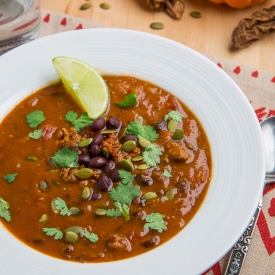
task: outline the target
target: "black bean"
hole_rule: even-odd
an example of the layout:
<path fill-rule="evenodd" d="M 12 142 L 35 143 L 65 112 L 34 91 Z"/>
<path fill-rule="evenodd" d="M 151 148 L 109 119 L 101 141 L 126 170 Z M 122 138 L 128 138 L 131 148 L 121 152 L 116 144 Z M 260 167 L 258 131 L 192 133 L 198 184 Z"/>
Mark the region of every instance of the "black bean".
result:
<path fill-rule="evenodd" d="M 92 158 L 91 158 L 89 162 L 89 165 L 94 168 L 96 168 L 101 167 L 105 165 L 107 161 L 106 160 L 104 157 L 97 156 Z"/>
<path fill-rule="evenodd" d="M 105 175 L 100 175 L 96 182 L 96 186 L 99 190 L 104 191 L 110 191 L 113 186 L 113 183 L 111 179 Z"/>
<path fill-rule="evenodd" d="M 128 134 L 127 134 L 121 139 L 121 143 L 123 144 L 127 141 L 132 140 L 136 142 L 137 144 L 137 139 L 134 135 Z"/>
<path fill-rule="evenodd" d="M 102 144 L 104 137 L 103 135 L 99 133 L 100 134 L 96 134 L 93 138 L 92 143 L 91 141 L 90 147 L 91 147 L 95 145 L 101 146 L 100 145 Z"/>
<path fill-rule="evenodd" d="M 121 180 L 119 176 L 119 174 L 117 170 L 113 170 L 109 175 L 109 178 L 114 182 L 119 182 Z"/>
<path fill-rule="evenodd" d="M 94 156 L 98 156 L 101 152 L 101 147 L 100 146 L 95 144 L 96 145 L 91 146 L 90 150 L 89 150 L 92 155 Z"/>
<path fill-rule="evenodd" d="M 148 247 L 157 246 L 160 242 L 160 237 L 158 236 L 154 236 L 156 237 L 153 237 L 147 240 L 142 243 L 144 245 L 142 246 Z"/>
<path fill-rule="evenodd" d="M 106 123 L 105 118 L 101 117 L 99 118 L 96 119 L 96 121 L 95 119 L 91 125 L 92 132 L 93 131 L 98 131 L 103 129 L 104 127 L 105 129 Z"/>
<path fill-rule="evenodd" d="M 136 179 L 140 184 L 149 185 L 149 186 L 153 184 L 153 181 L 151 177 L 142 175 L 143 174 L 139 174 L 137 175 L 136 175 L 135 179 L 136 177 Z"/>
<path fill-rule="evenodd" d="M 116 166 L 114 161 L 110 160 L 108 160 L 103 169 L 104 173 L 107 174 L 107 175 L 111 173 L 111 172 L 115 167 Z"/>
<path fill-rule="evenodd" d="M 167 122 L 164 120 L 158 120 L 155 124 L 154 126 L 157 131 L 167 131 Z"/>
<path fill-rule="evenodd" d="M 79 164 L 82 164 L 87 165 L 89 163 L 90 159 L 90 157 L 88 153 L 83 153 L 79 155 L 79 159 L 78 160 Z"/>
<path fill-rule="evenodd" d="M 103 196 L 99 193 L 93 193 L 91 197 L 89 198 L 92 200 L 97 200 L 101 198 Z"/>
<path fill-rule="evenodd" d="M 115 129 L 116 129 L 120 128 L 122 123 L 121 120 L 116 118 L 112 116 L 111 115 L 107 121 L 107 125 L 112 128 Z"/>

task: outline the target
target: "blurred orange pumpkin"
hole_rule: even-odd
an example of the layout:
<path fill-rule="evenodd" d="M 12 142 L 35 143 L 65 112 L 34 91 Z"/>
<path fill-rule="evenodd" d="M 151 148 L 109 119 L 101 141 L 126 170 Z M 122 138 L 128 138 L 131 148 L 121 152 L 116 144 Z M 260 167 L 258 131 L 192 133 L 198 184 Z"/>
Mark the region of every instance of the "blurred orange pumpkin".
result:
<path fill-rule="evenodd" d="M 246 7 L 258 5 L 265 1 L 266 0 L 209 0 L 209 1 L 217 4 L 221 4 L 224 3 L 233 8 L 241 9 Z"/>

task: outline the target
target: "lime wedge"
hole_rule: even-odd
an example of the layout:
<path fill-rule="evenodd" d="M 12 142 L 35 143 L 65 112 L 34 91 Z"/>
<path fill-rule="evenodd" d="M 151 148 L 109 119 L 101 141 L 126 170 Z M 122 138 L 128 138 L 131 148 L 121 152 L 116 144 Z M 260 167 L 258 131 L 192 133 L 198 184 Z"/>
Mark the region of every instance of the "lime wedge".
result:
<path fill-rule="evenodd" d="M 56 70 L 64 85 L 66 90 L 71 96 L 88 114 L 90 118 L 95 119 L 101 115 L 105 112 L 108 106 L 109 102 L 109 91 L 107 86 L 104 80 L 100 74 L 93 68 L 88 64 L 80 60 L 68 57 L 62 56 L 54 57 L 52 61 Z"/>

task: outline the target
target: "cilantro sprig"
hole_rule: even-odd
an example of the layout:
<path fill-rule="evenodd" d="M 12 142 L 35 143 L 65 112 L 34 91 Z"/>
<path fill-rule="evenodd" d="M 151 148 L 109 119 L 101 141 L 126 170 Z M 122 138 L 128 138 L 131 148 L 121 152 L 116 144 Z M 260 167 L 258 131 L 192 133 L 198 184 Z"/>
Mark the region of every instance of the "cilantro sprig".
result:
<path fill-rule="evenodd" d="M 62 239 L 63 235 L 62 231 L 58 230 L 60 229 L 54 228 L 42 228 L 43 232 L 45 232 L 47 236 L 54 236 L 54 239 L 57 240 Z"/>
<path fill-rule="evenodd" d="M 59 197 L 58 197 L 54 200 L 54 204 L 55 210 L 59 210 L 60 211 L 60 215 L 65 216 L 65 215 L 70 216 L 72 214 L 70 210 L 68 208 L 65 201 Z"/>
<path fill-rule="evenodd" d="M 17 176 L 17 173 L 13 173 L 15 174 L 7 174 L 4 176 L 3 177 L 6 181 L 6 182 L 10 184 L 14 181 Z"/>
<path fill-rule="evenodd" d="M 152 126 L 148 125 L 144 125 L 140 124 L 135 120 L 131 122 L 130 122 L 127 127 L 127 132 L 134 135 L 139 138 L 142 137 L 152 142 L 156 141 L 159 135 L 157 134 L 156 129 Z"/>
<path fill-rule="evenodd" d="M 30 113 L 26 116 L 26 120 L 29 125 L 31 128 L 35 128 L 39 125 L 46 120 L 46 119 L 44 115 L 43 111 L 39 110 L 36 110 Z"/>
<path fill-rule="evenodd" d="M 77 132 L 79 132 L 87 126 L 91 124 L 94 121 L 88 116 L 87 112 L 83 113 L 78 119 L 77 117 L 77 113 L 76 113 L 72 111 L 68 111 L 65 116 L 65 120 L 68 122 L 72 123 Z"/>
<path fill-rule="evenodd" d="M 148 215 L 147 215 L 145 219 L 146 223 L 144 224 L 144 228 L 148 228 L 151 229 L 156 230 L 160 233 L 162 233 L 166 228 L 165 221 L 164 223 L 163 217 L 164 216 L 159 213 L 152 213 Z"/>
<path fill-rule="evenodd" d="M 28 138 L 29 137 L 33 139 L 37 139 L 37 140 L 41 138 L 43 134 L 43 133 L 42 129 L 38 129 L 38 130 L 33 131 L 35 132 L 31 132 L 28 134 Z"/>
<path fill-rule="evenodd" d="M 171 111 L 167 114 L 165 115 L 164 120 L 167 121 L 169 119 L 171 119 L 178 122 L 181 122 L 183 117 L 185 116 L 183 115 L 177 110 L 173 110 Z"/>
<path fill-rule="evenodd" d="M 135 106 L 138 102 L 136 95 L 137 95 L 136 90 L 135 92 L 130 94 L 126 95 L 124 100 L 120 102 L 114 102 L 113 104 L 120 107 L 126 108 L 130 107 Z"/>
<path fill-rule="evenodd" d="M 62 167 L 66 167 L 75 168 L 79 166 L 78 163 L 78 154 L 76 150 L 70 149 L 68 147 L 64 147 L 64 148 L 56 152 L 55 153 L 51 158 L 58 166 Z"/>
<path fill-rule="evenodd" d="M 7 222 L 10 222 L 11 220 L 11 215 L 8 209 L 10 208 L 10 206 L 8 202 L 1 198 L 0 199 L 0 217 L 4 218 Z"/>
<path fill-rule="evenodd" d="M 81 230 L 80 233 L 81 234 L 91 242 L 94 243 L 98 241 L 99 240 L 98 235 L 92 232 L 89 232 L 85 230 Z"/>
<path fill-rule="evenodd" d="M 143 156 L 144 161 L 147 165 L 152 166 L 156 166 L 159 162 L 160 164 L 160 157 L 162 154 L 162 153 L 159 147 L 155 144 L 149 144 L 145 149 L 142 154 Z"/>
<path fill-rule="evenodd" d="M 171 173 L 165 169 L 164 170 L 163 175 L 168 178 L 172 177 Z"/>

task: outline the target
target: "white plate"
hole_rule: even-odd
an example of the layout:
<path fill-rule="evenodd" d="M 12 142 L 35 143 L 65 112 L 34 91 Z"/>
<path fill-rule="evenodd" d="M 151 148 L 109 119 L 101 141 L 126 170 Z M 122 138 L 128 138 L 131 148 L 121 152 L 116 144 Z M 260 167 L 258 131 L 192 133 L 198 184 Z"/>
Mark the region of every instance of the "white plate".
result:
<path fill-rule="evenodd" d="M 198 117 L 205 129 L 211 144 L 213 163 L 212 181 L 206 198 L 201 208 L 189 224 L 173 239 L 150 252 L 127 260 L 102 264 L 84 264 L 68 262 L 48 257 L 26 246 L 16 239 L 0 225 L 0 252 L 1 274 L 8 275 L 26 274 L 31 275 L 69 275 L 94 274 L 98 275 L 159 274 L 185 274 L 189 275 L 200 274 L 212 266 L 233 246 L 248 224 L 258 203 L 263 186 L 265 171 L 264 151 L 260 128 L 255 114 L 250 104 L 238 86 L 216 65 L 198 53 L 176 42 L 153 35 L 134 31 L 113 29 L 89 29 L 62 33 L 46 37 L 24 45 L 9 52 L 0 57 L 0 120 L 11 110 L 12 106 L 30 93 L 58 78 L 51 61 L 53 57 L 60 55 L 82 59 L 103 73 L 132 75 L 147 80 L 160 86 L 179 97 Z"/>

